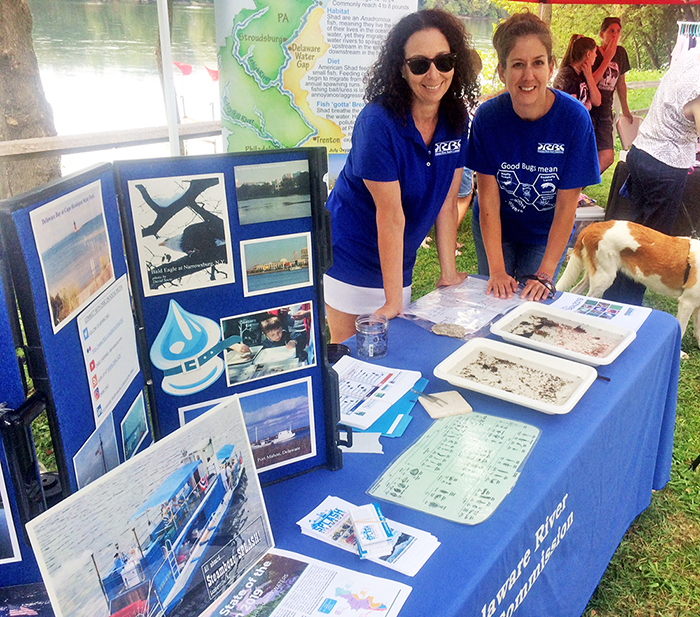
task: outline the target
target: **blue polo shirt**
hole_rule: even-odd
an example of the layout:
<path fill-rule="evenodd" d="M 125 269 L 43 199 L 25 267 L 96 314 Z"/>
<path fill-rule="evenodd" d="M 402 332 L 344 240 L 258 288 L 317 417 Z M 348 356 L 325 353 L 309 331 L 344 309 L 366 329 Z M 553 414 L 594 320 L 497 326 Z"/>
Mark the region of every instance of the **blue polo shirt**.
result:
<path fill-rule="evenodd" d="M 579 101 L 557 90 L 553 90 L 555 97 L 553 105 L 543 117 L 533 121 L 522 120 L 514 111 L 509 93 L 505 93 L 482 104 L 478 109 L 472 122 L 468 147 L 467 166 L 480 173 L 495 176 L 499 186 L 502 235 L 503 241 L 521 241 L 537 245 L 546 245 L 555 210 L 557 190 L 579 188 L 600 183 L 600 177 L 595 137 L 589 113 Z M 476 205 L 474 215 L 479 214 Z"/>
<path fill-rule="evenodd" d="M 404 121 L 376 101 L 367 105 L 357 117 L 352 134 L 352 148 L 326 204 L 331 216 L 333 251 L 333 264 L 327 273 L 333 278 L 357 286 L 381 288 L 383 284 L 378 249 L 375 204 L 362 179 L 383 182 L 399 181 L 405 221 L 403 263 L 403 286 L 410 285 L 418 247 L 430 230 L 445 200 L 456 169 L 465 166 L 467 135 L 454 133 L 441 113 L 431 146 L 426 146 L 410 115 Z"/>

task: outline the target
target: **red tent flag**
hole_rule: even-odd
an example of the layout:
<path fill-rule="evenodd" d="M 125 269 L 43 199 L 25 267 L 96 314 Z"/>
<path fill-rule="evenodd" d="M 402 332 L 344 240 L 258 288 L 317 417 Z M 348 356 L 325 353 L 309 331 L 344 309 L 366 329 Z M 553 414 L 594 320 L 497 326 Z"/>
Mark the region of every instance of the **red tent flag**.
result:
<path fill-rule="evenodd" d="M 219 72 L 215 69 L 211 69 L 205 65 L 205 68 L 209 74 L 210 78 L 214 81 L 218 81 L 219 76 Z"/>
<path fill-rule="evenodd" d="M 700 4 L 700 0 L 616 0 L 614 4 L 648 5 L 646 4 L 665 5 L 675 4 L 679 5 L 684 4 Z M 610 0 L 520 0 L 518 1 L 535 2 L 545 4 L 611 4 Z"/>
<path fill-rule="evenodd" d="M 187 64 L 173 61 L 173 64 L 179 68 L 183 75 L 189 75 L 191 74 L 193 69 L 192 65 Z"/>

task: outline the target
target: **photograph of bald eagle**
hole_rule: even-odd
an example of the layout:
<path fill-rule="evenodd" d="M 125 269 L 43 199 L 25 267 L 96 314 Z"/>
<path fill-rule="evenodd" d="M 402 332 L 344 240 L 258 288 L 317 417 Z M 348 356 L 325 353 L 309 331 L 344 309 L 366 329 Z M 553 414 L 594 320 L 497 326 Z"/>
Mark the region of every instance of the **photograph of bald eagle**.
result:
<path fill-rule="evenodd" d="M 223 173 L 136 180 L 129 181 L 128 186 L 145 297 L 235 282 L 227 206 Z"/>

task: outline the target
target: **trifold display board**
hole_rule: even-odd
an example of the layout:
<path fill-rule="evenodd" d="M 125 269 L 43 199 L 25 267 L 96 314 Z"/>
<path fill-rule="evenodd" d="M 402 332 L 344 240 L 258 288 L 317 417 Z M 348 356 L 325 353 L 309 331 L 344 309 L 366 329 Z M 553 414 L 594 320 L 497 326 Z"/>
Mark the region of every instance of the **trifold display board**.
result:
<path fill-rule="evenodd" d="M 13 295 L 17 302 L 26 339 L 25 354 L 33 387 L 45 402 L 60 485 L 56 499 L 75 491 L 102 475 L 151 442 L 152 434 L 147 420 L 143 377 L 139 361 L 112 165 L 103 165 L 82 173 L 64 178 L 3 202 L 0 214 L 5 256 L 11 272 Z M 20 438 L 22 426 L 14 426 L 15 438 L 7 438 L 7 427 L 3 426 L 5 448 L 18 451 L 29 445 Z M 41 511 L 40 490 L 25 500 L 23 518 L 29 518 Z M 24 461 L 32 453 L 8 451 L 8 460 Z M 18 502 L 22 508 L 25 495 L 21 495 Z M 24 419 L 18 416 L 15 423 L 22 424 Z M 14 356 L 1 361 L 16 361 Z"/>
<path fill-rule="evenodd" d="M 322 465 L 335 470 L 343 463 L 336 443 L 339 414 L 337 378 L 327 362 L 322 277 L 330 262 L 330 234 L 325 205 L 326 152 L 323 147 L 119 162 L 92 168 L 1 203 L 0 214 L 5 257 L 11 268 L 12 296 L 17 298 L 27 342 L 25 351 L 33 384 L 45 401 L 64 496 L 70 494 L 231 395 L 238 394 L 260 481 L 268 484 Z M 1 364 L 16 363 L 13 350 L 2 350 Z"/>
<path fill-rule="evenodd" d="M 330 264 L 330 229 L 325 203 L 326 149 L 310 148 L 195 157 L 126 161 L 115 164 L 127 253 L 137 305 L 137 317 L 149 358 L 158 432 L 165 436 L 232 394 L 240 394 L 242 409 L 260 480 L 265 484 L 324 464 L 335 469 L 342 463 L 335 439 L 339 417 L 337 377 L 327 364 L 322 275 Z"/>

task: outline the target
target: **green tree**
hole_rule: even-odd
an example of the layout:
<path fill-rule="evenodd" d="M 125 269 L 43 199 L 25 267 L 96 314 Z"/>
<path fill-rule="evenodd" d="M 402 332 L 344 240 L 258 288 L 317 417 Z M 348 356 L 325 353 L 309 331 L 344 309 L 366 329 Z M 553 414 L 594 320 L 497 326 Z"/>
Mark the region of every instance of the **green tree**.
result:
<path fill-rule="evenodd" d="M 484 18 L 496 19 L 508 15 L 507 11 L 490 0 L 418 0 L 418 9 L 431 8 L 438 8 L 463 17 Z"/>
<path fill-rule="evenodd" d="M 668 66 L 671 52 L 675 44 L 678 30 L 677 21 L 700 21 L 700 7 L 687 5 L 602 5 L 557 4 L 552 7 L 551 29 L 554 39 L 554 51 L 557 58 L 562 58 L 571 35 L 575 33 L 592 37 L 597 40 L 601 23 L 606 16 L 619 16 L 622 22 L 622 33 L 620 42 L 627 50 L 633 67 L 643 69 L 662 69 Z M 523 2 L 511 2 L 507 0 L 494 0 L 494 3 L 511 14 L 523 10 L 537 11 L 537 5 Z"/>

